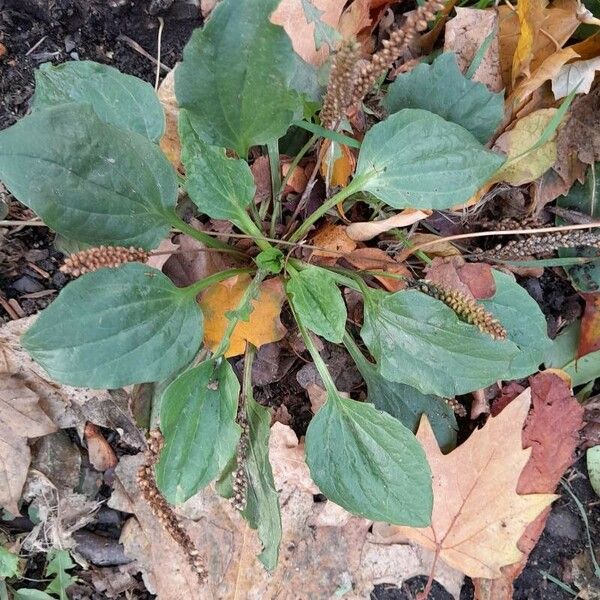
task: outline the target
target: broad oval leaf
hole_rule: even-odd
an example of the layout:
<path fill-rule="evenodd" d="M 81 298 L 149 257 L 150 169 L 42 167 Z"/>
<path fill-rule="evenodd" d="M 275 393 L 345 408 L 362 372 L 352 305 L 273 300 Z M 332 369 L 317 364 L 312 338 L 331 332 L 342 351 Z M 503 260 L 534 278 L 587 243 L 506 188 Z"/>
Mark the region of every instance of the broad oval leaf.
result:
<path fill-rule="evenodd" d="M 504 161 L 503 157 L 486 149 L 464 128 L 428 111 L 417 109 L 403 109 L 371 128 L 362 142 L 355 178 L 361 178 L 360 189 L 371 193 L 380 200 L 395 208 L 407 208 L 444 209 L 466 201 L 497 171 Z"/>
<path fill-rule="evenodd" d="M 103 269 L 89 273 L 74 281 L 62 290 L 57 299 L 39 315 L 32 327 L 22 336 L 22 343 L 33 359 L 41 365 L 54 380 L 67 385 L 95 388 L 116 388 L 136 383 L 160 381 L 182 368 L 195 356 L 202 338 L 202 315 L 194 298 L 184 289 L 179 289 L 160 271 L 140 263 L 130 263 L 115 269 Z"/>
<path fill-rule="evenodd" d="M 165 119 L 162 107 L 151 85 L 136 77 L 122 73 L 116 68 L 91 61 L 73 61 L 54 66 L 50 63 L 43 64 L 35 72 L 36 87 L 32 102 L 33 109 L 37 110 L 71 102 L 90 103 L 100 119 L 119 128 L 136 132 L 157 143 L 164 133 Z"/>
<path fill-rule="evenodd" d="M 175 74 L 177 99 L 180 107 L 189 111 L 194 128 L 211 144 L 235 150 L 240 157 L 245 158 L 250 146 L 267 143 L 284 135 L 297 113 L 301 114 L 300 96 L 292 88 L 292 80 L 299 63 L 290 40 L 282 28 L 271 23 L 268 18 L 281 0 L 223 0 L 215 9 L 205 27 L 195 31 L 184 50 L 183 61 L 178 67 Z"/>
<path fill-rule="evenodd" d="M 174 208 L 177 195 L 177 182 L 173 169 L 158 147 L 142 135 L 119 129 L 102 121 L 88 104 L 71 103 L 37 111 L 0 133 L 0 177 L 14 196 L 35 211 L 51 228 L 69 239 L 94 245 L 103 244 L 154 248 L 169 231 L 168 215 Z"/>
<path fill-rule="evenodd" d="M 380 373 L 387 379 L 409 385 L 424 393 L 447 397 L 469 392 L 484 387 L 498 380 L 524 377 L 538 370 L 550 347 L 543 315 L 534 300 L 508 275 L 495 272 L 496 293 L 493 298 L 482 302 L 493 315 L 498 318 L 508 332 L 508 339 L 503 341 L 495 340 L 475 327 L 460 320 L 454 312 L 441 302 L 413 290 L 387 294 L 376 292 L 369 294 L 365 306 L 365 319 L 361 335 L 378 364 Z"/>
<path fill-rule="evenodd" d="M 401 383 L 388 381 L 377 370 L 376 365 L 368 361 L 353 341 L 345 339 L 345 345 L 355 362 L 367 386 L 367 398 L 377 409 L 387 412 L 416 434 L 423 413 L 427 416 L 439 445 L 444 452 L 452 450 L 456 445 L 458 427 L 454 411 L 443 399 L 437 396 L 423 394 L 413 387 Z"/>
<path fill-rule="evenodd" d="M 253 529 L 257 529 L 263 546 L 263 550 L 258 557 L 267 570 L 273 570 L 277 565 L 282 533 L 282 527 L 278 493 L 276 489 L 269 457 L 269 442 L 271 419 L 270 411 L 257 403 L 250 393 L 246 400 L 246 412 L 248 424 L 248 453 L 245 467 L 248 481 L 248 485 L 245 510 L 241 513 Z"/>
<path fill-rule="evenodd" d="M 285 287 L 297 316 L 308 329 L 334 343 L 341 342 L 344 334 L 347 312 L 343 297 L 333 277 L 324 269 L 312 265 L 301 271 L 293 272 Z"/>
<path fill-rule="evenodd" d="M 206 360 L 197 366 L 186 371 L 174 380 L 165 391 L 161 400 L 161 430 L 166 441 L 156 468 L 157 484 L 167 500 L 175 504 L 182 503 L 208 484 L 224 469 L 235 453 L 241 430 L 236 422 L 236 418 L 240 386 L 232 367 L 226 360 Z"/>
<path fill-rule="evenodd" d="M 465 77 L 460 70 L 454 53 L 443 53 L 430 65 L 422 63 L 408 73 L 399 75 L 389 87 L 383 103 L 387 110 L 393 113 L 405 108 L 417 108 L 430 111 L 449 121 L 464 127 L 481 143 L 486 143 L 499 125 L 504 115 L 504 93 L 491 93 L 484 84 Z"/>
<path fill-rule="evenodd" d="M 311 421 L 306 434 L 306 458 L 313 480 L 327 498 L 353 513 L 373 520 L 424 527 L 430 523 L 433 500 L 432 493 L 431 473 L 423 449 L 414 435 L 395 418 L 374 408 L 371 404 L 358 402 L 329 394 L 325 404 Z"/>
<path fill-rule="evenodd" d="M 186 189 L 191 199 L 201 212 L 214 219 L 229 220 L 239 226 L 246 213 L 246 209 L 253 200 L 256 188 L 251 170 L 247 163 L 241 159 L 227 158 L 224 149 L 207 144 L 195 129 L 189 111 L 180 110 L 179 128 L 182 150 L 181 155 L 186 174 Z"/>

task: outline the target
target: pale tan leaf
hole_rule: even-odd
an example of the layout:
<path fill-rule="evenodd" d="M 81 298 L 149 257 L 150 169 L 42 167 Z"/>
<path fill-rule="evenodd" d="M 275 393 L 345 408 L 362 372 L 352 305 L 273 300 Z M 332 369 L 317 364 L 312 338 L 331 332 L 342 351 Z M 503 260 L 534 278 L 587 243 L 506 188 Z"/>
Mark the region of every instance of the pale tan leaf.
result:
<path fill-rule="evenodd" d="M 388 218 L 378 221 L 357 222 L 349 225 L 346 230 L 347 235 L 352 239 L 356 241 L 365 241 L 370 240 L 380 234 L 395 228 L 406 227 L 430 216 L 432 211 L 425 211 L 408 208 L 399 213 Z"/>
<path fill-rule="evenodd" d="M 175 93 L 175 67 L 166 76 L 159 87 L 157 94 L 165 113 L 165 132 L 160 141 L 160 146 L 163 151 L 171 163 L 178 171 L 182 171 L 181 156 L 181 145 L 178 130 L 178 123 L 179 109 Z"/>
<path fill-rule="evenodd" d="M 387 272 L 409 278 L 413 276 L 408 268 L 399 261 L 391 257 L 382 250 L 378 248 L 358 248 L 343 258 L 357 269 L 361 270 L 380 271 Z M 394 292 L 406 288 L 406 280 L 395 277 L 387 277 L 383 274 L 374 276 L 383 286 L 386 290 Z"/>
<path fill-rule="evenodd" d="M 425 233 L 416 233 L 410 237 L 410 245 L 403 249 L 395 258 L 400 262 L 405 260 L 414 253 L 413 248 L 425 243 L 433 242 L 441 237 L 435 234 Z M 460 255 L 460 251 L 450 242 L 441 241 L 427 246 L 425 250 L 426 254 L 430 256 L 435 256 L 444 257 Z"/>
<path fill-rule="evenodd" d="M 516 186 L 532 182 L 545 173 L 556 162 L 557 154 L 556 133 L 548 141 L 538 148 L 529 151 L 541 137 L 548 124 L 555 114 L 557 109 L 550 108 L 538 110 L 518 120 L 514 128 L 502 134 L 495 143 L 494 148 L 506 153 L 508 159 L 494 176 L 494 181 L 503 181 Z"/>
<path fill-rule="evenodd" d="M 397 535 L 407 537 L 425 547 L 437 551 L 443 561 L 471 577 L 497 578 L 501 576 L 501 567 L 518 561 L 522 554 L 516 544 L 526 528 L 557 496 L 551 494 L 516 494 L 517 486 L 521 473 L 532 451 L 522 449 L 522 428 L 530 406 L 530 391 L 526 390 L 496 417 L 489 419 L 484 427 L 473 432 L 466 442 L 447 455 L 441 453 L 429 422 L 423 417 L 417 436 L 426 452 L 433 476 L 434 503 L 431 526 L 426 528 L 396 527 Z"/>
<path fill-rule="evenodd" d="M 491 10 L 486 11 L 478 9 L 456 7 L 456 16 L 447 23 L 444 44 L 444 51 L 456 53 L 459 67 L 463 72 L 467 70 L 474 58 L 478 50 L 488 36 L 498 30 L 498 18 L 495 12 Z M 498 37 L 496 33 L 472 79 L 485 84 L 491 91 L 498 92 L 504 88 L 500 66 Z"/>
<path fill-rule="evenodd" d="M 600 56 L 592 59 L 574 62 L 567 65 L 563 65 L 558 72 L 552 79 L 552 88 L 554 95 L 557 100 L 565 97 L 575 90 L 580 94 L 587 94 L 590 90 L 597 71 L 600 70 Z"/>
<path fill-rule="evenodd" d="M 26 480 L 31 457 L 26 438 L 19 436 L 5 423 L 0 422 L 0 506 L 16 516 L 20 514 L 18 503 Z"/>

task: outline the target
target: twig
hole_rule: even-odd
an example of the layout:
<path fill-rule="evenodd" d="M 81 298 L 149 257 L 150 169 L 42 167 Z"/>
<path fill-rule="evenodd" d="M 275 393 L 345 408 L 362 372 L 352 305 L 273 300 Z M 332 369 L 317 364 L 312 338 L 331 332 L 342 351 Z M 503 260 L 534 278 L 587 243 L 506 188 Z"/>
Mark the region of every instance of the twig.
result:
<path fill-rule="evenodd" d="M 135 41 L 126 35 L 124 34 L 119 34 L 116 40 L 122 41 L 129 45 L 133 49 L 145 57 L 149 60 L 154 64 L 160 67 L 160 69 L 167 73 L 171 71 L 169 67 L 163 64 L 158 62 L 157 59 L 150 54 Z"/>
<path fill-rule="evenodd" d="M 18 220 L 0 220 L 0 226 L 7 227 L 29 226 L 33 226 L 48 227 L 45 223 L 37 219 L 32 220 L 26 220 L 22 221 Z"/>
<path fill-rule="evenodd" d="M 157 92 L 159 87 L 160 79 L 160 72 L 161 56 L 161 52 L 162 34 L 164 26 L 164 20 L 162 17 L 158 17 L 159 25 L 157 43 L 156 73 L 155 84 L 155 91 Z"/>
<path fill-rule="evenodd" d="M 35 44 L 26 52 L 25 56 L 28 56 L 33 52 L 46 40 L 48 36 L 46 35 L 45 35 Z"/>

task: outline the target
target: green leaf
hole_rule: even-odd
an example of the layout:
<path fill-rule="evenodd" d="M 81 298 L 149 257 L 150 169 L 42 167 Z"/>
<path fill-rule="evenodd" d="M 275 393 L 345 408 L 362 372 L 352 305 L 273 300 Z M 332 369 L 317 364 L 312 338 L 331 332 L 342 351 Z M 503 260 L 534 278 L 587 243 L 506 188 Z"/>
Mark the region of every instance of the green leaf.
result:
<path fill-rule="evenodd" d="M 301 271 L 292 271 L 291 276 L 286 285 L 286 290 L 289 295 L 295 311 L 306 327 L 318 335 L 332 342 L 337 343 L 341 342 L 344 334 L 347 311 L 343 298 L 334 278 L 324 269 L 312 265 Z"/>
<path fill-rule="evenodd" d="M 174 170 L 157 146 L 141 135 L 119 129 L 100 120 L 89 104 L 68 104 L 50 108 L 33 113 L 0 133 L 0 177 L 14 196 L 35 211 L 49 227 L 70 239 L 91 244 L 155 247 L 169 231 L 168 216 L 174 209 L 177 195 L 177 184 Z"/>
<path fill-rule="evenodd" d="M 427 110 L 463 127 L 467 130 L 481 143 L 486 143 L 490 138 L 504 117 L 504 93 L 493 94 L 484 84 L 467 79 L 460 70 L 454 53 L 443 53 L 430 65 L 422 63 L 408 73 L 399 75 L 390 86 L 383 102 L 386 109 L 392 113 L 405 108 L 415 108 Z"/>
<path fill-rule="evenodd" d="M 327 401 L 311 421 L 306 434 L 306 458 L 313 480 L 327 498 L 353 513 L 373 520 L 419 527 L 430 525 L 433 498 L 431 486 L 431 473 L 423 449 L 413 434 L 396 419 L 384 412 L 379 411 L 370 404 L 347 399 L 329 392 Z"/>
<path fill-rule="evenodd" d="M 573 387 L 582 385 L 600 378 L 600 350 L 588 354 L 578 359 L 574 359 L 561 368 L 571 377 Z"/>
<path fill-rule="evenodd" d="M 271 274 L 278 274 L 283 270 L 285 262 L 285 255 L 277 248 L 272 247 L 259 253 L 254 259 L 259 269 Z"/>
<path fill-rule="evenodd" d="M 66 550 L 60 550 L 54 549 L 49 553 L 50 561 L 46 568 L 46 576 L 56 575 L 46 588 L 46 592 L 57 595 L 61 600 L 69 600 L 66 592 L 67 588 L 76 582 L 77 578 L 67 573 L 67 569 L 72 569 L 76 567 L 75 563 L 71 559 L 69 552 Z"/>
<path fill-rule="evenodd" d="M 130 263 L 115 269 L 102 269 L 85 275 L 69 284 L 52 304 L 40 314 L 34 324 L 22 337 L 22 343 L 33 359 L 41 365 L 53 379 L 67 385 L 96 388 L 116 388 L 136 383 L 159 381 L 186 365 L 195 356 L 202 338 L 202 315 L 194 297 L 183 289 L 179 289 L 160 271 L 139 263 Z"/>
<path fill-rule="evenodd" d="M 19 563 L 19 557 L 5 548 L 0 545 L 0 578 L 8 578 L 15 577 L 19 572 L 18 561 Z"/>
<path fill-rule="evenodd" d="M 54 596 L 51 596 L 47 593 L 43 591 L 35 589 L 26 588 L 22 588 L 18 590 L 14 590 L 13 597 L 14 600 L 56 600 Z"/>
<path fill-rule="evenodd" d="M 577 182 L 573 185 L 567 195 L 559 198 L 557 203 L 560 207 L 580 212 L 589 216 L 596 220 L 600 219 L 600 163 L 596 163 L 588 169 L 586 180 L 584 184 Z M 600 290 L 600 262 L 592 262 L 571 267 L 566 270 L 575 288 L 581 292 L 596 292 Z M 586 248 L 559 249 L 559 255 L 563 257 L 577 256 L 598 257 L 599 253 L 597 248 L 586 247 Z M 557 219 L 558 224 L 564 223 L 561 219 Z"/>
<path fill-rule="evenodd" d="M 257 403 L 250 393 L 246 399 L 246 409 L 249 431 L 249 443 L 246 464 L 246 469 L 248 484 L 246 506 L 242 514 L 252 528 L 257 529 L 263 546 L 259 559 L 268 570 L 273 570 L 277 564 L 282 534 L 282 528 L 278 494 L 276 489 L 268 454 L 271 417 L 269 410 Z"/>
<path fill-rule="evenodd" d="M 311 0 L 302 0 L 302 7 L 307 23 L 314 23 L 314 38 L 316 50 L 319 50 L 323 44 L 327 44 L 330 49 L 334 49 L 336 44 L 342 37 L 339 32 L 321 19 L 321 16 L 324 12 L 312 4 Z"/>
<path fill-rule="evenodd" d="M 367 400 L 373 404 L 377 409 L 384 411 L 391 415 L 416 434 L 422 414 L 426 414 L 431 425 L 440 448 L 445 452 L 452 450 L 456 445 L 458 427 L 454 411 L 442 398 L 436 396 L 423 394 L 414 388 L 403 384 L 388 381 L 379 374 L 375 365 L 369 362 L 350 338 L 344 337 L 345 345 L 353 358 L 367 386 Z"/>
<path fill-rule="evenodd" d="M 538 370 L 551 344 L 546 334 L 544 317 L 536 303 L 510 276 L 494 272 L 497 289 L 495 298 L 482 302 L 507 329 L 508 339 L 503 341 L 495 340 L 475 327 L 460 320 L 452 310 L 441 302 L 414 290 L 402 291 L 392 294 L 373 291 L 366 297 L 364 322 L 361 335 L 370 351 L 377 361 L 380 373 L 387 379 L 409 385 L 426 394 L 450 397 L 485 387 L 498 380 L 524 377 Z"/>
<path fill-rule="evenodd" d="M 355 177 L 361 180 L 361 190 L 369 192 L 394 208 L 407 208 L 443 209 L 466 201 L 497 171 L 504 161 L 503 157 L 484 148 L 467 130 L 428 111 L 417 109 L 403 109 L 371 128 L 364 138 L 361 148 Z"/>
<path fill-rule="evenodd" d="M 212 481 L 225 467 L 235 453 L 241 430 L 235 421 L 240 387 L 236 376 L 230 364 L 225 360 L 206 360 L 178 377 L 165 391 L 161 403 L 161 430 L 166 441 L 157 466 L 157 484 L 168 501 L 175 504 L 182 503 Z"/>
<path fill-rule="evenodd" d="M 194 32 L 184 51 L 183 61 L 176 71 L 176 93 L 179 106 L 189 111 L 193 127 L 210 144 L 235 150 L 240 157 L 245 158 L 251 146 L 267 143 L 284 135 L 296 114 L 301 115 L 302 105 L 299 94 L 292 89 L 292 80 L 299 63 L 290 40 L 282 28 L 271 23 L 268 18 L 281 0 L 223 0 L 215 9 L 205 27 Z"/>
<path fill-rule="evenodd" d="M 191 199 L 201 212 L 215 219 L 228 220 L 238 225 L 245 223 L 247 216 L 246 209 L 253 200 L 256 189 L 253 176 L 249 166 L 244 160 L 227 158 L 224 149 L 209 145 L 201 139 L 199 132 L 195 128 L 195 123 L 188 111 L 182 110 L 180 114 L 179 128 L 182 145 L 182 159 L 186 172 L 186 189 Z"/>
<path fill-rule="evenodd" d="M 136 77 L 122 73 L 113 67 L 90 61 L 72 61 L 55 66 L 50 63 L 43 64 L 35 72 L 36 87 L 31 106 L 35 111 L 57 105 L 72 102 L 89 103 L 101 120 L 114 126 L 141 134 L 157 143 L 164 133 L 165 117 L 159 100 L 151 85 Z"/>
<path fill-rule="evenodd" d="M 600 496 L 600 445 L 598 445 L 587 449 L 586 458 L 587 466 L 590 482 L 597 496 Z"/>
<path fill-rule="evenodd" d="M 581 320 L 576 320 L 563 329 L 560 334 L 555 337 L 544 361 L 545 368 L 562 368 L 568 363 L 576 358 L 580 338 Z"/>

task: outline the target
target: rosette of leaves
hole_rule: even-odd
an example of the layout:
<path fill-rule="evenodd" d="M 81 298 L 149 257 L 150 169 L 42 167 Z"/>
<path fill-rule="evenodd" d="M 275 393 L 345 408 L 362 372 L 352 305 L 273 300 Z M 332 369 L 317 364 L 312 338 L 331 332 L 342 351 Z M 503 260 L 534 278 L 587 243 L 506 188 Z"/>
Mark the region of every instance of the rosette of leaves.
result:
<path fill-rule="evenodd" d="M 352 512 L 370 519 L 415 526 L 429 525 L 432 505 L 431 476 L 424 451 L 413 434 L 420 414 L 428 413 L 444 449 L 454 445 L 454 416 L 442 407 L 441 397 L 468 392 L 500 380 L 526 376 L 537 370 L 548 348 L 544 318 L 534 301 L 508 275 L 496 273 L 497 293 L 484 305 L 508 330 L 507 340 L 497 341 L 464 322 L 445 304 L 414 289 L 391 293 L 368 287 L 358 274 L 352 276 L 285 257 L 277 242 L 268 241 L 251 207 L 256 187 L 246 158 L 250 147 L 262 144 L 275 147 L 301 113 L 304 90 L 295 88 L 293 76 L 300 63 L 284 30 L 268 20 L 278 0 L 222 0 L 203 29 L 193 33 L 176 74 L 176 94 L 181 107 L 179 128 L 186 176 L 180 179 L 157 145 L 165 118 L 151 86 L 106 66 L 86 62 L 40 67 L 32 114 L 0 134 L 0 177 L 14 196 L 37 213 L 47 225 L 76 245 L 137 246 L 151 251 L 174 227 L 223 252 L 240 252 L 183 222 L 176 212 L 177 187 L 182 185 L 202 216 L 230 221 L 240 232 L 253 238 L 260 252 L 240 257 L 246 263 L 179 289 L 162 272 L 137 262 L 89 273 L 70 283 L 23 337 L 23 345 L 52 378 L 64 384 L 95 388 L 114 388 L 142 382 L 170 382 L 161 397 L 160 419 L 165 445 L 157 467 L 157 483 L 169 502 L 180 503 L 214 480 L 225 481 L 234 469 L 241 429 L 237 422 L 240 388 L 235 372 L 224 357 L 235 323 L 249 318 L 261 281 L 274 275 L 284 277 L 290 308 L 327 391 L 327 400 L 312 420 L 306 435 L 306 459 L 315 482 L 329 499 Z M 368 131 L 362 143 L 356 173 L 351 183 L 299 224 L 290 240 L 299 241 L 328 209 L 358 192 L 368 192 L 378 201 L 393 207 L 443 209 L 465 201 L 502 165 L 503 157 L 487 150 L 470 130 L 426 108 L 412 105 L 395 112 Z M 269 413 L 246 392 L 245 419 L 251 455 L 245 467 L 249 489 L 244 515 L 260 535 L 265 551 L 259 556 L 267 568 L 275 567 L 281 534 L 277 495 L 268 459 Z M 227 314 L 230 324 L 219 346 L 195 364 L 203 339 L 203 316 L 196 299 L 200 291 L 241 271 L 254 276 L 237 309 Z M 366 381 L 369 394 L 366 403 L 342 397 L 312 341 L 315 334 L 334 344 L 345 343 Z M 373 360 L 364 356 L 349 330 L 341 286 L 353 287 L 364 296 L 365 318 L 360 335 Z"/>

